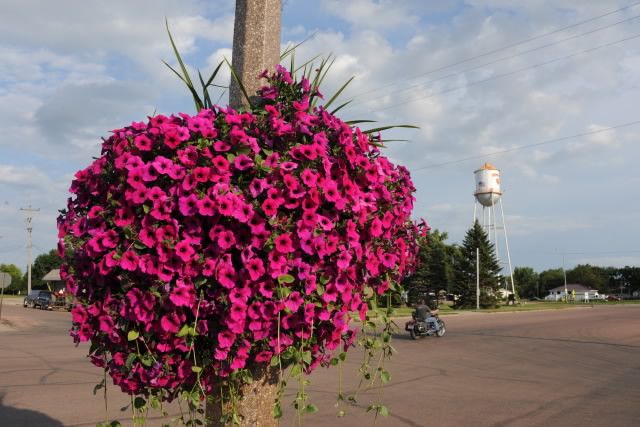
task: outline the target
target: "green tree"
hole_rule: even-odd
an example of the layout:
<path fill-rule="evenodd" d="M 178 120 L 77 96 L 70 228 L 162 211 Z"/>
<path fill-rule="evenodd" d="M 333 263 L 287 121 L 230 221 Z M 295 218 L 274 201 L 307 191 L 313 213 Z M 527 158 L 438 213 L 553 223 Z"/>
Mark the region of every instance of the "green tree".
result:
<path fill-rule="evenodd" d="M 605 270 L 604 268 L 592 266 L 588 264 L 576 265 L 573 269 L 567 271 L 567 279 L 568 283 L 580 284 L 588 287 L 602 291 L 606 289 L 609 281 L 610 273 Z"/>
<path fill-rule="evenodd" d="M 501 277 L 500 273 L 501 269 L 496 258 L 494 245 L 490 242 L 487 234 L 477 220 L 467 233 L 455 261 L 455 269 L 454 292 L 460 296 L 455 306 L 460 307 L 475 307 L 476 303 L 476 249 L 479 249 L 479 272 L 481 293 L 480 298 L 480 306 L 485 307 L 491 307 L 496 305 L 497 301 L 496 293 L 500 285 Z"/>
<path fill-rule="evenodd" d="M 32 266 L 32 289 L 46 289 L 46 284 L 41 280 L 45 275 L 53 269 L 59 269 L 62 262 L 57 250 L 53 249 L 47 253 L 43 254 L 37 256 Z M 26 272 L 23 279 L 26 285 L 27 279 L 27 274 Z"/>
<path fill-rule="evenodd" d="M 628 286 L 628 290 L 631 292 L 636 291 L 640 291 L 640 267 L 634 267 L 626 266 L 623 268 L 619 269 L 619 273 L 624 284 Z"/>
<path fill-rule="evenodd" d="M 513 272 L 513 276 L 516 292 L 519 296 L 524 298 L 541 297 L 538 295 L 539 275 L 530 267 L 516 267 Z"/>
<path fill-rule="evenodd" d="M 17 265 L 11 264 L 0 264 L 0 271 L 7 273 L 9 273 L 12 279 L 9 287 L 4 292 L 11 293 L 17 293 L 18 291 L 22 291 L 27 288 L 23 282 L 22 273 Z"/>
<path fill-rule="evenodd" d="M 419 256 L 419 265 L 414 274 L 406 278 L 403 282 L 403 286 L 410 292 L 414 289 L 421 289 L 436 292 L 442 290 L 449 291 L 453 280 L 453 258 L 457 247 L 446 243 L 449 234 L 436 230 L 430 230 L 427 236 L 419 242 L 420 249 Z"/>
<path fill-rule="evenodd" d="M 542 298 L 547 295 L 549 290 L 556 287 L 560 286 L 564 284 L 564 272 L 560 267 L 555 269 L 550 269 L 543 271 L 539 274 L 539 280 L 540 284 L 539 291 Z"/>

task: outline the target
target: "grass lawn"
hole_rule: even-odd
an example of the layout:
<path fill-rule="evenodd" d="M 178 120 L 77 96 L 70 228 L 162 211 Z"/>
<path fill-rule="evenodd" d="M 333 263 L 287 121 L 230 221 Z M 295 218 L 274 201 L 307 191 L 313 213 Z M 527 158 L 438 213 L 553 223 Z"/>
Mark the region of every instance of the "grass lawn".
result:
<path fill-rule="evenodd" d="M 506 305 L 502 305 L 496 308 L 484 309 L 477 310 L 473 309 L 453 309 L 450 302 L 439 305 L 440 315 L 453 315 L 468 312 L 488 313 L 503 312 L 512 312 L 527 311 L 546 310 L 567 309 L 581 307 L 589 307 L 593 305 L 600 305 L 604 304 L 608 305 L 623 304 L 640 304 L 640 300 L 629 300 L 618 302 L 596 302 L 584 304 L 582 303 L 567 303 L 561 302 L 539 301 L 524 302 L 520 304 L 510 306 Z M 413 311 L 413 307 L 401 307 L 394 308 L 392 317 L 410 317 Z M 380 311 L 386 310 L 383 308 L 379 308 Z M 375 313 L 371 314 L 375 317 Z"/>

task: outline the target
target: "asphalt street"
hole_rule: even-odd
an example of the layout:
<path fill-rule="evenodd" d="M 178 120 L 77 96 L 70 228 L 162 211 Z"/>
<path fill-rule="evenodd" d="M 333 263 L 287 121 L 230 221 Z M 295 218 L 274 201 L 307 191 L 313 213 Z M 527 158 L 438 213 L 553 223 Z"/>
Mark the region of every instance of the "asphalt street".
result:
<path fill-rule="evenodd" d="M 393 378 L 382 390 L 376 388 L 360 393 L 356 406 L 335 406 L 339 381 L 337 369 L 319 369 L 310 377 L 310 402 L 318 406 L 319 412 L 305 417 L 304 426 L 357 426 L 374 424 L 373 414 L 365 411 L 368 405 L 380 401 L 389 408 L 390 416 L 376 420 L 377 426 L 637 426 L 640 422 L 640 305 L 606 305 L 578 309 L 511 313 L 481 314 L 476 313 L 446 316 L 447 333 L 443 338 L 429 337 L 414 341 L 403 331 L 394 338 L 394 346 L 398 352 L 386 366 Z M 4 304 L 0 327 L 0 426 L 92 426 L 105 419 L 120 419 L 124 425 L 131 425 L 130 414 L 119 410 L 130 401 L 112 386 L 108 387 L 107 410 L 101 390 L 94 396 L 93 387 L 102 380 L 102 371 L 88 363 L 86 343 L 76 348 L 68 335 L 69 313 L 35 310 Z M 342 390 L 346 395 L 353 392 L 358 381 L 357 372 L 362 355 L 361 349 L 353 349 L 342 370 Z M 282 425 L 298 425 L 295 413 L 287 404 Z M 293 400 L 297 389 L 291 387 L 284 396 L 285 404 Z M 148 426 L 160 425 L 162 421 L 151 414 Z M 168 409 L 175 416 L 180 410 L 174 405 Z M 339 410 L 346 410 L 345 418 L 335 417 Z"/>

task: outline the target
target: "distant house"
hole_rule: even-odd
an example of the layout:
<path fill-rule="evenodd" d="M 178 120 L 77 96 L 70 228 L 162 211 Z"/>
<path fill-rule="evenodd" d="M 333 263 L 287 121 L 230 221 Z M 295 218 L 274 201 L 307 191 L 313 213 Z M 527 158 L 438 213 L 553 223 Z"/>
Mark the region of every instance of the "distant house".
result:
<path fill-rule="evenodd" d="M 65 285 L 60 276 L 60 269 L 53 269 L 46 274 L 41 280 L 46 283 L 48 290 L 55 292 L 65 289 Z"/>
<path fill-rule="evenodd" d="M 565 286 L 563 285 L 557 287 L 549 290 L 549 294 L 545 298 L 545 300 L 552 301 L 557 301 L 566 299 L 567 295 L 569 300 L 573 299 L 576 301 L 585 301 L 601 299 L 602 298 L 599 294 L 597 290 L 590 288 L 580 284 L 566 284 L 566 294 L 565 291 Z"/>

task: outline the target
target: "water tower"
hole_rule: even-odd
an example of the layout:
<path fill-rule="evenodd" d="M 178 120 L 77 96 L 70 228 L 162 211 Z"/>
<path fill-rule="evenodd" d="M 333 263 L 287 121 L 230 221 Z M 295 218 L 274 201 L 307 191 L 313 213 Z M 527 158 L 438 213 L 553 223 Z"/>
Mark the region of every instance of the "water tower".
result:
<path fill-rule="evenodd" d="M 510 283 L 507 283 L 505 275 L 503 275 L 504 281 L 502 284 L 505 290 L 515 293 L 512 267 L 509 249 L 507 233 L 502 202 L 502 195 L 500 177 L 500 171 L 494 166 L 489 163 L 486 163 L 474 172 L 476 187 L 474 194 L 476 202 L 474 205 L 474 222 L 477 220 L 484 229 L 495 249 L 496 258 L 501 266 L 503 266 L 502 271 L 506 271 L 505 264 L 500 257 L 502 248 L 500 244 L 503 242 L 506 254 Z M 500 216 L 496 215 L 496 206 L 499 205 Z M 478 206 L 481 206 L 481 212 L 478 212 Z"/>

